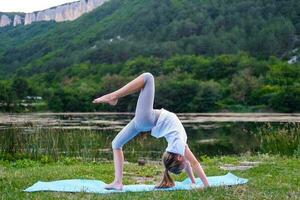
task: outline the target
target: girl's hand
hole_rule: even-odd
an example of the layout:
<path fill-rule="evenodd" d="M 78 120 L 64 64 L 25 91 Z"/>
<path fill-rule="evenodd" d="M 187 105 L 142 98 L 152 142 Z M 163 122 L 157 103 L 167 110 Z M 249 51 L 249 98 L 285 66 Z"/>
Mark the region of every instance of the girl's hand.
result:
<path fill-rule="evenodd" d="M 193 183 L 189 186 L 193 189 L 203 189 L 204 187 L 205 186 L 201 186 L 194 183 Z"/>
<path fill-rule="evenodd" d="M 194 183 L 193 183 L 189 186 L 193 189 L 197 189 L 197 185 Z"/>

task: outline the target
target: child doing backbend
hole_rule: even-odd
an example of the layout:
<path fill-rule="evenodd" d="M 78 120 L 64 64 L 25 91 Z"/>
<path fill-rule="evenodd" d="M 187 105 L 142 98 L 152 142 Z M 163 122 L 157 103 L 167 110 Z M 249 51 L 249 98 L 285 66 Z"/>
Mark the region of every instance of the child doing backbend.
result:
<path fill-rule="evenodd" d="M 124 157 L 122 149 L 123 145 L 132 139 L 141 132 L 150 131 L 152 136 L 159 138 L 164 137 L 167 141 L 168 145 L 164 153 L 162 158 L 165 169 L 162 180 L 157 186 L 157 188 L 166 188 L 174 186 L 174 182 L 170 177 L 169 172 L 176 174 L 178 174 L 185 170 L 191 180 L 192 184 L 195 184 L 195 178 L 193 172 L 200 178 L 205 186 L 209 186 L 206 175 L 198 161 L 187 145 L 187 136 L 184 128 L 177 116 L 173 113 L 164 109 L 153 109 L 155 89 L 154 78 L 151 73 L 143 73 L 120 89 L 116 91 L 98 98 L 93 101 L 93 103 L 107 103 L 111 105 L 116 105 L 119 98 L 140 91 L 134 117 L 118 134 L 113 141 L 112 144 L 114 158 L 115 178 L 111 184 L 106 185 L 106 189 L 122 190 L 123 186 L 122 182 Z"/>

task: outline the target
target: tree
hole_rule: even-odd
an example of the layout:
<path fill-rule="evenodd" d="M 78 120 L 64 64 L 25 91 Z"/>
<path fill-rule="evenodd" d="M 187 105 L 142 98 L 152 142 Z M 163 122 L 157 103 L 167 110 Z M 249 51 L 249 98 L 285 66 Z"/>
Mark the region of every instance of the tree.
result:
<path fill-rule="evenodd" d="M 157 75 L 161 74 L 162 69 L 161 68 L 161 60 L 157 58 L 151 57 L 147 58 L 140 56 L 138 57 L 136 57 L 136 58 L 126 62 L 121 72 L 121 74 L 128 76 L 134 75 L 135 76 L 139 75 L 144 72 L 150 72 L 155 76 L 159 76 Z"/>
<path fill-rule="evenodd" d="M 218 83 L 212 80 L 208 81 L 199 83 L 199 88 L 194 98 L 191 103 L 189 103 L 190 110 L 192 110 L 192 112 L 206 112 L 213 111 L 217 109 L 217 103 L 222 97 L 222 92 L 221 85 Z"/>
<path fill-rule="evenodd" d="M 300 110 L 300 85 L 298 84 L 299 85 L 289 86 L 283 87 L 278 93 L 273 96 L 272 97 L 269 102 L 271 107 L 275 110 L 277 110 L 283 112 L 299 112 Z"/>
<path fill-rule="evenodd" d="M 13 82 L 11 86 L 11 90 L 14 92 L 17 99 L 20 100 L 24 99 L 26 96 L 30 94 L 31 88 L 30 88 L 28 83 L 26 79 L 22 78 L 16 78 Z"/>
<path fill-rule="evenodd" d="M 250 101 L 250 97 L 253 91 L 257 89 L 260 85 L 261 84 L 259 80 L 254 76 L 252 76 L 252 74 L 251 69 L 247 68 L 246 68 L 234 76 L 229 86 L 231 92 L 231 96 L 238 102 L 247 105 Z"/>
<path fill-rule="evenodd" d="M 188 105 L 193 99 L 199 88 L 198 81 L 192 79 L 190 75 L 184 73 L 180 74 L 176 72 L 167 77 L 165 76 L 156 77 L 156 98 L 155 103 L 156 107 L 163 107 L 171 110 L 175 112 L 185 112 L 192 111 Z"/>

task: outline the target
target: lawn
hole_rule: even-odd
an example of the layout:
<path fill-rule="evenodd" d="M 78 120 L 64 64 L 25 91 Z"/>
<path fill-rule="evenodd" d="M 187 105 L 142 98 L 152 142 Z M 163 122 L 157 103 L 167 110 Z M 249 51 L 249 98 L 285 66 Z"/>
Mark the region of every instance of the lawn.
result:
<path fill-rule="evenodd" d="M 158 191 L 152 192 L 134 193 L 112 194 L 107 195 L 97 194 L 73 193 L 62 193 L 48 192 L 26 193 L 21 191 L 38 181 L 49 181 L 63 179 L 72 179 L 76 178 L 95 179 L 101 180 L 105 182 L 109 182 L 113 180 L 114 171 L 112 163 L 86 162 L 78 161 L 67 158 L 56 162 L 44 163 L 46 162 L 27 160 L 19 160 L 15 162 L 4 161 L 0 161 L 0 199 L 12 199 L 16 200 L 21 199 L 110 199 L 128 199 L 132 200 L 137 199 L 300 199 L 300 160 L 295 157 L 272 156 L 264 154 L 262 155 L 254 155 L 230 156 L 207 158 L 209 157 L 201 157 L 202 163 L 208 176 L 219 175 L 223 175 L 229 172 L 219 167 L 228 164 L 238 165 L 240 162 L 247 161 L 261 162 L 249 170 L 233 170 L 231 172 L 243 178 L 248 178 L 249 182 L 245 185 L 230 187 L 225 187 L 211 188 L 189 191 L 180 191 L 162 192 Z M 128 184 L 147 183 L 152 184 L 159 181 L 162 169 L 161 165 L 153 163 L 148 163 L 144 166 L 139 166 L 134 163 L 126 163 L 124 169 L 124 183 Z M 181 181 L 186 178 L 185 173 L 178 176 L 173 176 L 175 180 Z"/>

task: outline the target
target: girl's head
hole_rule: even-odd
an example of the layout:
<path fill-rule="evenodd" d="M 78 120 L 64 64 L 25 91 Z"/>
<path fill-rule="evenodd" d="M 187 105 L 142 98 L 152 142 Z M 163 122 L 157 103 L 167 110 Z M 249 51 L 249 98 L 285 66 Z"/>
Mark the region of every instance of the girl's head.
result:
<path fill-rule="evenodd" d="M 163 176 L 161 182 L 155 187 L 160 188 L 166 188 L 171 187 L 175 185 L 173 180 L 172 179 L 169 174 L 169 171 L 175 174 L 180 174 L 185 167 L 185 163 L 186 163 L 184 158 L 182 155 L 170 152 L 164 152 L 162 159 L 163 163 L 165 167 L 165 172 L 164 170 Z"/>

